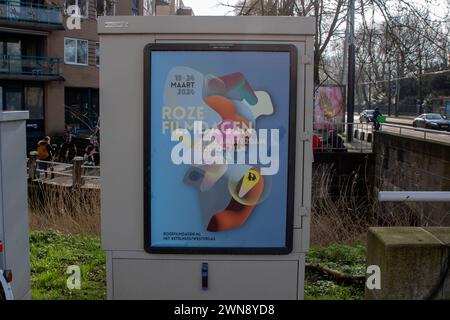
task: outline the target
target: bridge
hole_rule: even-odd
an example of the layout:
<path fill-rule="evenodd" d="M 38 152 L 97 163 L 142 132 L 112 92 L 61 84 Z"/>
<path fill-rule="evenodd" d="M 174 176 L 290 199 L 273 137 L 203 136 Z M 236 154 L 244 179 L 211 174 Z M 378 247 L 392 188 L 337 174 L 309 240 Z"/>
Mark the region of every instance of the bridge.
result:
<path fill-rule="evenodd" d="M 34 151 L 30 153 L 27 163 L 28 180 L 32 183 L 40 183 L 48 185 L 89 189 L 100 189 L 100 166 L 91 166 L 83 165 L 84 159 L 81 157 L 75 157 L 71 163 L 63 163 L 59 162 L 38 160 L 37 152 Z"/>
<path fill-rule="evenodd" d="M 345 141 L 342 146 L 325 144 L 315 152 L 315 166 L 322 164 L 333 164 L 339 179 L 347 177 L 359 169 L 364 168 L 367 181 L 375 194 L 381 191 L 450 191 L 450 132 L 431 130 L 413 127 L 409 125 L 386 123 L 381 125 L 380 130 L 374 132 L 371 124 L 361 123 L 350 124 L 345 123 L 337 126 L 342 140 L 346 137 L 348 128 L 353 128 L 354 138 L 352 142 Z M 420 223 L 424 225 L 450 225 L 450 198 L 448 202 L 405 204 L 414 208 L 420 218 Z M 367 192 L 364 185 L 360 190 Z M 325 134 L 326 139 L 329 131 L 324 130 Z"/>

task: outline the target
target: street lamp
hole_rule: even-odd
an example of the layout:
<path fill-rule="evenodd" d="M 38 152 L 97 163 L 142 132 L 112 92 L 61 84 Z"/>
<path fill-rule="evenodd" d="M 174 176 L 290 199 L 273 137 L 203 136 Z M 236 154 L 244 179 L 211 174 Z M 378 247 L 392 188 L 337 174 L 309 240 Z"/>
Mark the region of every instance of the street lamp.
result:
<path fill-rule="evenodd" d="M 355 4 L 354 0 L 349 0 L 348 19 L 349 26 L 348 30 L 349 32 L 348 59 L 348 74 L 347 97 L 347 141 L 350 142 L 353 140 L 353 130 L 354 116 L 355 94 L 355 30 L 354 26 L 355 20 Z"/>

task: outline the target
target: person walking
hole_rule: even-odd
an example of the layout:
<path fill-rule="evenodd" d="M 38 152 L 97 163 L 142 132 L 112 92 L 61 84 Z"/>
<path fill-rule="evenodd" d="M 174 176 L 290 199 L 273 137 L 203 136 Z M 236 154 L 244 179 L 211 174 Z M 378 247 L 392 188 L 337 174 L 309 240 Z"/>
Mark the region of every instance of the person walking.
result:
<path fill-rule="evenodd" d="M 89 145 L 85 150 L 84 157 L 84 165 L 87 166 L 95 166 L 95 158 L 94 160 L 95 149 L 93 146 Z"/>
<path fill-rule="evenodd" d="M 70 163 L 77 154 L 77 148 L 75 143 L 74 142 L 73 136 L 72 132 L 68 131 L 67 131 L 64 136 L 64 142 L 61 144 L 59 153 L 59 157 L 60 161 L 68 163 Z"/>
<path fill-rule="evenodd" d="M 333 129 L 328 132 L 328 137 L 327 141 L 328 149 L 329 149 L 333 152 L 347 152 L 347 148 L 346 148 L 344 140 L 339 135 L 337 131 L 338 130 Z"/>
<path fill-rule="evenodd" d="M 378 131 L 380 128 L 380 124 L 379 117 L 383 115 L 382 114 L 377 106 L 374 111 L 372 116 L 373 124 L 374 122 L 374 127 L 375 131 Z"/>
<path fill-rule="evenodd" d="M 38 157 L 42 162 L 39 163 L 39 169 L 46 171 L 44 173 L 46 179 L 47 177 L 47 170 L 49 162 L 53 161 L 53 158 L 55 154 L 55 151 L 51 145 L 51 137 L 47 136 L 43 138 L 43 139 L 39 141 L 37 147 Z"/>

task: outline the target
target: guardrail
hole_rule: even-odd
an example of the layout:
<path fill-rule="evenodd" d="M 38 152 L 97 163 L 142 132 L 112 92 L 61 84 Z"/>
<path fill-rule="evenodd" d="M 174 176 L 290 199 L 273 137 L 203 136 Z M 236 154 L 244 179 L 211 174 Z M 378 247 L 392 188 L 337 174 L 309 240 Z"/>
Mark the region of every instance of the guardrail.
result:
<path fill-rule="evenodd" d="M 0 55 L 0 74 L 23 75 L 38 76 L 57 77 L 61 76 L 61 58 L 55 57 L 34 56 L 14 55 Z"/>
<path fill-rule="evenodd" d="M 83 165 L 84 161 L 83 157 L 75 157 L 71 163 L 64 163 L 52 161 L 44 161 L 38 159 L 38 154 L 36 151 L 32 151 L 29 156 L 27 170 L 28 168 L 28 177 L 30 181 L 44 181 L 58 183 L 55 179 L 59 177 L 66 177 L 69 184 L 71 182 L 71 187 L 78 188 L 84 186 L 88 182 L 95 183 L 99 183 L 100 177 L 100 166 L 95 166 Z"/>
<path fill-rule="evenodd" d="M 314 124 L 313 151 L 317 152 L 372 152 L 373 128 L 373 123 L 353 123 L 341 122 L 343 123 L 323 124 Z M 347 142 L 348 130 L 352 130 L 354 138 L 352 142 Z M 321 142 L 317 143 L 317 138 L 319 138 Z"/>
<path fill-rule="evenodd" d="M 25 2 L 14 0 L 0 0 L 0 20 L 21 21 L 26 22 L 41 23 L 51 25 L 63 25 L 63 15 L 62 8 L 54 5 L 40 4 L 29 2 Z"/>
<path fill-rule="evenodd" d="M 411 132 L 418 133 L 419 133 L 423 140 L 432 140 L 436 141 L 436 140 L 435 136 L 433 137 L 429 137 L 429 135 L 441 135 L 441 136 L 450 138 L 450 132 L 444 131 L 435 130 L 413 127 L 405 126 L 393 124 L 386 123 L 382 123 L 380 127 L 380 131 L 383 131 L 392 133 L 392 130 L 387 129 L 392 128 L 396 130 L 398 135 L 405 136 L 411 136 Z M 419 136 L 415 136 L 413 137 L 417 137 Z M 406 133 L 409 132 L 409 134 Z"/>
<path fill-rule="evenodd" d="M 450 202 L 450 192 L 444 191 L 379 191 L 378 198 L 379 202 Z"/>

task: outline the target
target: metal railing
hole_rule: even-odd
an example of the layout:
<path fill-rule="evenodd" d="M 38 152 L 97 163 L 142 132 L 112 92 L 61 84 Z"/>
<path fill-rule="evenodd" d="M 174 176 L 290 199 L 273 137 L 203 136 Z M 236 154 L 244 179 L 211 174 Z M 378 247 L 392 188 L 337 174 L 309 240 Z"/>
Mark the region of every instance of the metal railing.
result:
<path fill-rule="evenodd" d="M 61 76 L 61 59 L 57 57 L 47 57 L 15 55 L 0 55 L 0 74 L 20 75 L 41 76 L 54 76 L 56 77 Z"/>
<path fill-rule="evenodd" d="M 30 181 L 45 181 L 57 184 L 66 185 L 70 185 L 73 187 L 80 187 L 85 185 L 89 182 L 95 184 L 99 184 L 100 176 L 100 167 L 96 166 L 84 165 L 84 159 L 81 157 L 75 157 L 71 163 L 65 163 L 50 161 L 39 160 L 37 152 L 35 151 L 30 152 L 27 167 L 28 177 Z"/>
<path fill-rule="evenodd" d="M 317 152 L 372 152 L 373 128 L 373 123 L 342 123 L 324 124 L 314 124 L 313 151 Z M 353 140 L 350 142 L 347 141 L 348 131 L 351 127 L 353 131 Z"/>
<path fill-rule="evenodd" d="M 0 0 L 0 20 L 6 20 L 28 22 L 49 24 L 50 25 L 63 25 L 63 15 L 62 8 L 53 5 L 39 4 L 34 3 L 30 2 L 23 2 L 15 0 Z"/>
<path fill-rule="evenodd" d="M 380 131 L 391 133 L 395 133 L 401 136 L 406 136 L 418 138 L 422 138 L 424 140 L 429 140 L 445 142 L 450 143 L 450 132 L 446 131 L 433 130 L 421 128 L 406 126 L 384 123 L 380 127 Z"/>

